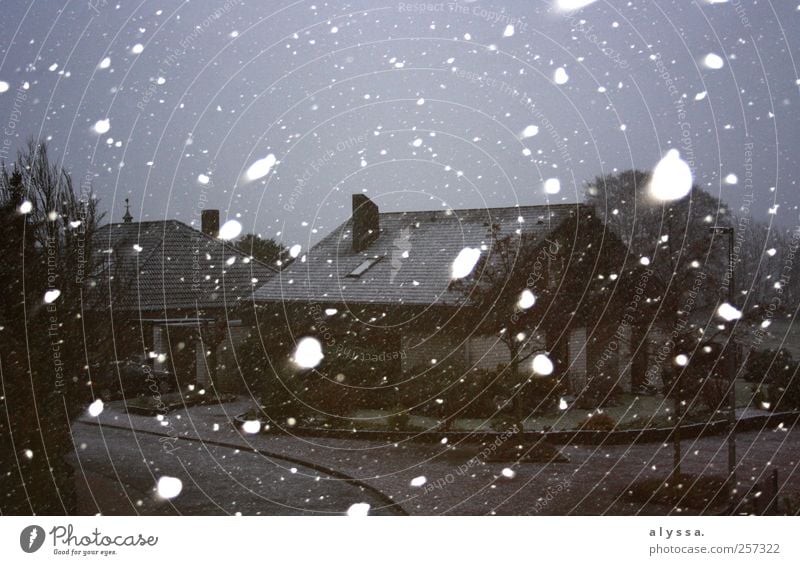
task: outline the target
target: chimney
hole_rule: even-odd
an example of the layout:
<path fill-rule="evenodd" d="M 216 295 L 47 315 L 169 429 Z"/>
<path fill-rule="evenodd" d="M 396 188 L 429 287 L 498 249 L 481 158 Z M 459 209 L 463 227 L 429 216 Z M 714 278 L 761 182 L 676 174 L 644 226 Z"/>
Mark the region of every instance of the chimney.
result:
<path fill-rule="evenodd" d="M 213 209 L 203 210 L 201 214 L 201 231 L 205 234 L 211 237 L 217 237 L 219 232 L 219 210 Z"/>
<path fill-rule="evenodd" d="M 379 236 L 379 207 L 365 195 L 361 194 L 353 194 L 352 199 L 352 211 L 353 251 L 360 252 L 368 248 Z"/>

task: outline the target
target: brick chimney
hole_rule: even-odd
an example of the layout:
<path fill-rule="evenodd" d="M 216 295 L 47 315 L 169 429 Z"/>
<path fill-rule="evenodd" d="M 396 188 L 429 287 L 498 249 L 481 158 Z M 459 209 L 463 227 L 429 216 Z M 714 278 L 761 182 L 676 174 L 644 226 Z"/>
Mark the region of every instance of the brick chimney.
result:
<path fill-rule="evenodd" d="M 213 209 L 203 210 L 201 214 L 201 231 L 205 234 L 211 237 L 217 237 L 219 233 L 219 210 Z"/>
<path fill-rule="evenodd" d="M 379 219 L 379 207 L 365 195 L 361 194 L 353 194 L 352 201 L 353 251 L 360 252 L 368 248 L 378 237 L 380 232 Z"/>

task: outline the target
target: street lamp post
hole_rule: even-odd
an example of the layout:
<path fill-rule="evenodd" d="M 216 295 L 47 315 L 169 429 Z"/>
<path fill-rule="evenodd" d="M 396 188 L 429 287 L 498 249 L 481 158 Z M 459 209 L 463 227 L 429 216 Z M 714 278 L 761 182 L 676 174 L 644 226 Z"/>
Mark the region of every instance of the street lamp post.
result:
<path fill-rule="evenodd" d="M 736 417 L 735 413 L 736 405 L 735 384 L 736 366 L 733 351 L 733 331 L 731 331 L 727 349 L 727 366 L 730 379 L 729 404 L 728 462 L 729 478 L 733 489 L 735 488 L 736 468 Z M 728 234 L 728 267 L 729 271 L 728 302 L 731 306 L 735 306 L 735 287 L 733 251 L 734 247 L 734 227 L 725 227 L 715 226 L 708 229 L 714 235 Z"/>

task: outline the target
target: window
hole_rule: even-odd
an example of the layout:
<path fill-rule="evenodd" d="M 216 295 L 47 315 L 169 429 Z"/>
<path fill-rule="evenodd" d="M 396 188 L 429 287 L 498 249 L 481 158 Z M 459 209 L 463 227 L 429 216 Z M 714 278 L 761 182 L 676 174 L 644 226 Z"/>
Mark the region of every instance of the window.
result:
<path fill-rule="evenodd" d="M 361 263 L 346 276 L 353 278 L 358 278 L 364 273 L 381 260 L 384 256 L 378 256 L 364 260 L 362 263 Z"/>

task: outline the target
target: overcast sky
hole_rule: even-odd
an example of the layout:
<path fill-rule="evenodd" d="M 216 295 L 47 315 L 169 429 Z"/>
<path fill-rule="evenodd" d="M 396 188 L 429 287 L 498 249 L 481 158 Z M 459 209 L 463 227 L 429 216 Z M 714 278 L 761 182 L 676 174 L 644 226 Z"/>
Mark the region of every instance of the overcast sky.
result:
<path fill-rule="evenodd" d="M 199 207 L 220 208 L 223 220 L 237 217 L 248 231 L 307 246 L 349 217 L 351 193 L 364 191 L 386 211 L 574 202 L 583 198 L 583 184 L 597 175 L 632 168 L 651 169 L 671 147 L 693 166 L 694 182 L 738 208 L 749 205 L 755 218 L 789 228 L 798 225 L 800 122 L 798 69 L 800 6 L 796 0 L 562 1 L 587 6 L 564 12 L 555 0 L 420 3 L 368 0 L 351 2 L 234 0 L 75 2 L 3 0 L 0 19 L 3 32 L 0 65 L 0 157 L 11 157 L 28 137 L 46 138 L 78 182 L 89 178 L 111 220 L 120 221 L 126 196 L 136 219 L 176 218 L 196 225 Z M 543 181 L 558 178 L 561 191 L 547 195 Z"/>

